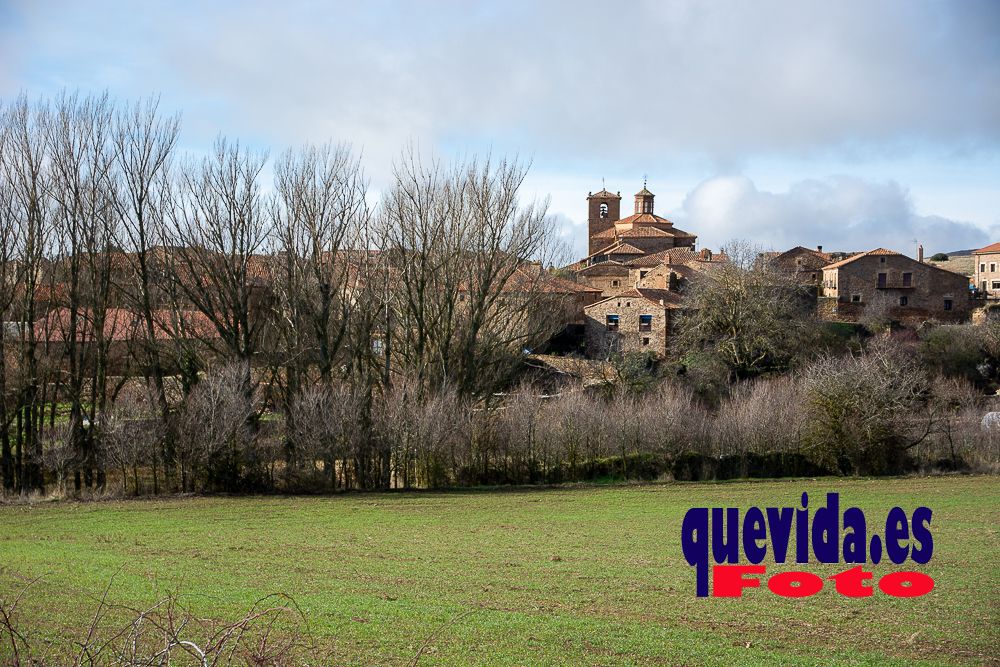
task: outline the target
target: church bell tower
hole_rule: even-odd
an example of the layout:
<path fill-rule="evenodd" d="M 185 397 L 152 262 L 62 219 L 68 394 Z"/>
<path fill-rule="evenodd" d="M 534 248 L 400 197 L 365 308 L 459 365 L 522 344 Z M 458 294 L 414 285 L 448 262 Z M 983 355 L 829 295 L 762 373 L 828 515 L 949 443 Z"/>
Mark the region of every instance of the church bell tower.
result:
<path fill-rule="evenodd" d="M 603 189 L 596 193 L 588 193 L 588 255 L 592 254 L 611 244 L 613 240 L 600 238 L 595 239 L 595 235 L 614 227 L 614 223 L 620 219 L 620 211 L 621 197 L 620 193 L 615 194 Z"/>

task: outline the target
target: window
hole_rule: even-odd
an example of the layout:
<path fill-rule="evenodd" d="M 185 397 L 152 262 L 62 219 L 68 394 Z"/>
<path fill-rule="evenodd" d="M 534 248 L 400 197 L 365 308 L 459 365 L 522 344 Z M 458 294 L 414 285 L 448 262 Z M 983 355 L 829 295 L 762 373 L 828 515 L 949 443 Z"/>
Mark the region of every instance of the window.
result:
<path fill-rule="evenodd" d="M 885 263 L 885 257 L 880 257 L 880 263 Z"/>
<path fill-rule="evenodd" d="M 979 266 L 979 271 L 981 272 L 985 272 L 985 263 L 980 263 Z"/>
<path fill-rule="evenodd" d="M 993 289 L 1000 289 L 1000 281 L 996 280 L 995 280 L 991 282 L 992 288 Z M 986 289 L 985 286 L 985 281 L 984 284 L 984 290 Z"/>
<path fill-rule="evenodd" d="M 943 306 L 945 311 L 949 311 L 952 310 L 952 300 L 950 299 L 945 299 L 944 302 Z"/>
<path fill-rule="evenodd" d="M 640 271 L 639 275 L 640 279 L 645 278 L 648 273 L 648 271 L 646 270 L 640 270 Z"/>
<path fill-rule="evenodd" d="M 902 283 L 904 287 L 908 287 L 912 286 L 912 273 L 904 272 L 902 275 Z"/>
<path fill-rule="evenodd" d="M 899 297 L 899 305 L 902 306 L 907 306 L 908 304 L 908 297 L 906 296 L 903 296 Z"/>
<path fill-rule="evenodd" d="M 643 337 L 642 340 L 642 345 L 644 346 L 648 346 L 649 344 L 650 339 L 647 337 Z"/>
<path fill-rule="evenodd" d="M 612 287 L 618 287 L 620 283 L 619 280 L 612 280 L 611 283 Z"/>
<path fill-rule="evenodd" d="M 606 219 L 609 214 L 609 209 L 607 203 L 601 203 L 600 205 L 599 214 L 601 219 Z"/>
<path fill-rule="evenodd" d="M 639 332 L 647 331 L 651 331 L 652 315 L 646 314 L 641 314 L 639 317 Z"/>
<path fill-rule="evenodd" d="M 629 301 L 626 301 L 625 305 L 626 307 L 630 307 L 631 305 Z"/>
<path fill-rule="evenodd" d="M 995 263 L 991 263 L 990 266 L 990 272 L 995 272 L 996 270 L 996 265 Z"/>
<path fill-rule="evenodd" d="M 606 316 L 606 325 L 608 331 L 617 331 L 619 326 L 619 315 L 615 314 L 610 314 Z"/>
<path fill-rule="evenodd" d="M 887 284 L 887 273 L 878 273 L 877 284 L 878 288 L 885 288 Z"/>
<path fill-rule="evenodd" d="M 853 294 L 851 297 L 851 301 L 855 303 L 860 303 L 861 301 L 861 295 L 859 294 Z"/>

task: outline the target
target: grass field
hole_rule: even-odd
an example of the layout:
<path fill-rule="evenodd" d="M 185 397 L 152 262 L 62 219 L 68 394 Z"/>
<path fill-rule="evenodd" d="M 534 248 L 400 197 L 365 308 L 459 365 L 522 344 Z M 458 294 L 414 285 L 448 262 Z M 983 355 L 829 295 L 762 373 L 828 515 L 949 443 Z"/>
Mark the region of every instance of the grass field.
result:
<path fill-rule="evenodd" d="M 24 598 L 20 626 L 58 655 L 70 637 L 85 634 L 98 597 L 119 568 L 108 594 L 110 602 L 149 603 L 171 588 L 181 589 L 184 602 L 201 616 L 237 618 L 257 599 L 272 592 L 290 593 L 306 613 L 318 663 L 408 665 L 433 631 L 418 664 L 638 664 L 982 664 L 997 660 L 1000 643 L 1000 568 L 999 564 L 1000 480 L 992 476 L 868 480 L 831 479 L 440 493 L 357 494 L 322 498 L 196 498 L 0 507 L 0 596 L 8 599 L 29 578 L 45 575 Z M 883 522 L 889 507 L 927 505 L 933 509 L 934 559 L 920 569 L 936 579 L 936 590 L 921 598 L 895 599 L 879 593 L 868 599 L 843 599 L 829 586 L 811 598 L 789 600 L 762 590 L 748 590 L 743 599 L 696 599 L 693 574 L 682 558 L 679 540 L 681 518 L 691 506 L 795 506 L 803 490 L 818 504 L 827 491 L 840 491 L 842 504 L 863 507 L 872 525 Z M 816 574 L 833 574 L 847 567 L 809 565 Z M 895 568 L 884 564 L 870 567 L 878 576 Z"/>

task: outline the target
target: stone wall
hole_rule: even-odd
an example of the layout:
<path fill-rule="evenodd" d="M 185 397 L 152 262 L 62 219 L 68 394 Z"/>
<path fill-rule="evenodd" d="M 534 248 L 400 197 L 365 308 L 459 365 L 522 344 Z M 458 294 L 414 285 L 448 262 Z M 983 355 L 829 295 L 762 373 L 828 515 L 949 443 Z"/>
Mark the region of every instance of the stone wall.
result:
<path fill-rule="evenodd" d="M 652 352 L 662 357 L 666 355 L 671 322 L 672 309 L 653 303 L 644 298 L 623 296 L 604 300 L 585 309 L 585 331 L 588 355 L 594 358 L 605 358 L 610 354 L 616 352 Z M 617 331 L 609 331 L 607 323 L 607 315 L 618 315 L 619 319 Z M 652 315 L 648 331 L 640 331 L 640 315 Z"/>
<path fill-rule="evenodd" d="M 822 293 L 819 309 L 822 318 L 846 321 L 858 321 L 861 317 L 882 315 L 899 321 L 936 319 L 944 321 L 963 321 L 968 319 L 971 306 L 967 277 L 920 262 L 902 255 L 867 255 L 833 269 L 824 270 Z"/>

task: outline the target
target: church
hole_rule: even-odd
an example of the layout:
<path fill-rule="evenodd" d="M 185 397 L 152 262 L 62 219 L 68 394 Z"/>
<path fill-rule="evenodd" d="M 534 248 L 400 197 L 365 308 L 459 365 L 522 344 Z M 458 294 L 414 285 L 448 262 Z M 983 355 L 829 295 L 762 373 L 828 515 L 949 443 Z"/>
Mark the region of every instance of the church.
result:
<path fill-rule="evenodd" d="M 588 256 L 565 268 L 573 273 L 576 282 L 602 291 L 600 300 L 583 308 L 588 355 L 600 358 L 627 351 L 651 352 L 659 356 L 666 355 L 677 311 L 682 305 L 681 291 L 685 282 L 697 271 L 706 269 L 726 259 L 707 250 L 695 251 L 697 236 L 678 228 L 669 220 L 654 214 L 654 194 L 644 185 L 634 197 L 634 212 L 626 218 L 621 217 L 621 195 L 604 190 L 588 194 Z"/>
<path fill-rule="evenodd" d="M 694 248 L 697 236 L 674 227 L 671 221 L 654 214 L 654 194 L 648 190 L 644 182 L 643 188 L 634 196 L 634 213 L 622 220 L 620 213 L 622 196 L 603 189 L 598 193 L 588 193 L 588 257 L 605 258 L 609 256 L 624 256 L 629 253 L 636 255 L 649 254 L 680 247 Z"/>

